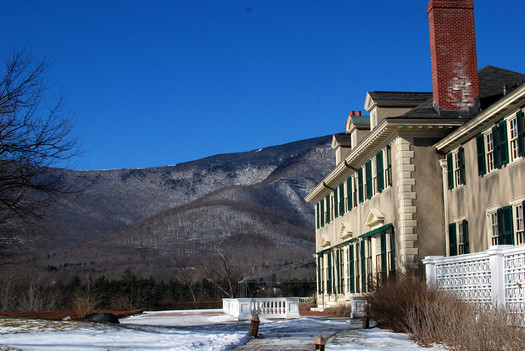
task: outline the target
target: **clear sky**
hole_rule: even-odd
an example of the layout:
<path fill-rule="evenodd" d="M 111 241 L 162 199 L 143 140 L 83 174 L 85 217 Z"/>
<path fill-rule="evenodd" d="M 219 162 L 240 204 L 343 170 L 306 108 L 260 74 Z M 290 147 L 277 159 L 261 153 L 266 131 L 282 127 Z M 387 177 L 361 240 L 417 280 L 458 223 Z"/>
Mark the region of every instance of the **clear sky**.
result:
<path fill-rule="evenodd" d="M 103 0 L 0 0 L 0 55 L 6 56 L 12 48 L 29 48 L 36 57 L 47 56 L 54 60 L 49 79 L 68 93 L 68 106 L 75 118 L 75 133 L 80 137 L 83 154 L 68 165 L 77 169 L 133 168 L 171 165 L 220 153 L 241 152 L 303 139 L 342 132 L 349 110 L 363 110 L 366 92 L 377 90 L 410 91 L 431 91 L 430 58 L 428 33 L 427 0 L 236 0 Z M 489 64 L 525 73 L 525 0 L 474 0 L 479 68 Z"/>

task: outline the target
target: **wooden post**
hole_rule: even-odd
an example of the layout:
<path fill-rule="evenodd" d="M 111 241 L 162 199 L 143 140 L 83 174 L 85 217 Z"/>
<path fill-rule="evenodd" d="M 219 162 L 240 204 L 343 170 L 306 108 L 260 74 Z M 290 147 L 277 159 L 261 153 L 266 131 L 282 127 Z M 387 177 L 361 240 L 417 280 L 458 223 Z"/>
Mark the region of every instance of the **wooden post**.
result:
<path fill-rule="evenodd" d="M 368 329 L 369 327 L 369 320 L 368 313 L 365 312 L 363 316 L 363 329 Z"/>
<path fill-rule="evenodd" d="M 325 347 L 326 343 L 325 339 L 324 339 L 321 334 L 315 341 L 314 344 L 314 351 L 325 351 Z"/>
<path fill-rule="evenodd" d="M 260 320 L 258 316 L 256 315 L 252 317 L 250 326 L 248 336 L 257 337 L 258 335 L 258 329 L 260 322 Z"/>

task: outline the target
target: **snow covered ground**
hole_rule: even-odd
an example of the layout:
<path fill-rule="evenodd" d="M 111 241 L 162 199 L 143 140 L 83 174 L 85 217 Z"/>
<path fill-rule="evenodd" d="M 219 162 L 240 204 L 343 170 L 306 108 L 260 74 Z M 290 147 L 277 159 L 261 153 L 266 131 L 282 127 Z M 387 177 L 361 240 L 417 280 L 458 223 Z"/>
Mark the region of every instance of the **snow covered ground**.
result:
<path fill-rule="evenodd" d="M 232 350 L 249 342 L 251 338 L 247 336 L 250 321 L 235 322 L 230 316 L 222 314 L 222 310 L 172 311 L 150 312 L 123 319 L 119 325 L 110 325 L 64 321 L 53 321 L 0 318 L 0 350 L 169 350 L 190 350 L 194 351 L 215 350 Z M 261 319 L 259 333 L 265 341 L 271 342 L 272 338 L 282 346 L 301 340 L 313 341 L 320 334 L 327 336 L 334 334 L 328 341 L 326 350 L 402 350 L 431 349 L 419 347 L 403 334 L 397 334 L 375 328 L 364 330 L 355 328 L 357 324 L 341 319 L 336 320 L 310 317 L 303 317 L 295 320 L 271 320 Z M 443 350 L 441 347 L 433 350 Z"/>

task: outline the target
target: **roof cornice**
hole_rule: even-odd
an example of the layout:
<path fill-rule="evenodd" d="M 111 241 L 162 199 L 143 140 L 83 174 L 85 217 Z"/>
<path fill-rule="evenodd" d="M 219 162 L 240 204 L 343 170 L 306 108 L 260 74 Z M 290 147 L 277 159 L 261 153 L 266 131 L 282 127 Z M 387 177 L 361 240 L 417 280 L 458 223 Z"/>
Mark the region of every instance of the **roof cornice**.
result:
<path fill-rule="evenodd" d="M 490 106 L 456 130 L 440 140 L 439 142 L 434 145 L 436 149 L 442 152 L 447 152 L 462 144 L 484 130 L 491 124 L 505 116 L 514 110 L 525 108 L 525 84 L 521 85 L 521 86 L 502 98 L 497 102 Z"/>

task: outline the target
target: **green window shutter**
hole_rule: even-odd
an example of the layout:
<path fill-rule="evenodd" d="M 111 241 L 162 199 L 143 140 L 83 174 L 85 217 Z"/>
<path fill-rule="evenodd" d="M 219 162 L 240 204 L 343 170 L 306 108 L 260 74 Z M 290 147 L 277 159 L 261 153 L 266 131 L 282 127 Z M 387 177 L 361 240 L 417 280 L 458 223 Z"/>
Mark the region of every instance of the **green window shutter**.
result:
<path fill-rule="evenodd" d="M 450 152 L 446 157 L 447 161 L 447 173 L 448 185 L 448 189 L 452 189 L 454 188 L 454 184 L 453 161 L 453 156 Z"/>
<path fill-rule="evenodd" d="M 498 238 L 498 245 L 500 245 L 504 244 L 504 239 L 503 220 L 503 209 L 501 208 L 497 210 L 497 228 L 498 234 L 497 232 Z"/>
<path fill-rule="evenodd" d="M 356 180 L 356 176 L 354 175 L 352 178 L 352 182 L 353 196 L 354 206 L 355 208 L 358 204 L 358 188 Z"/>
<path fill-rule="evenodd" d="M 516 116 L 517 120 L 518 138 L 518 155 L 520 156 L 524 156 L 525 154 L 525 150 L 524 129 L 524 124 L 523 126 L 524 120 L 524 114 L 521 110 L 517 112 Z"/>
<path fill-rule="evenodd" d="M 323 292 L 322 270 L 322 255 L 318 255 L 317 266 L 317 274 L 318 290 L 318 294 L 322 294 Z"/>
<path fill-rule="evenodd" d="M 326 203 L 326 222 L 327 224 L 330 223 L 331 219 L 331 209 L 330 198 L 330 194 L 328 194 L 325 199 Z"/>
<path fill-rule="evenodd" d="M 395 249 L 395 234 L 393 225 L 390 229 L 389 235 L 390 239 L 390 264 L 391 274 L 395 274 L 396 270 L 396 266 Z"/>
<path fill-rule="evenodd" d="M 327 291 L 328 294 L 332 294 L 332 256 L 331 251 L 328 251 L 327 259 L 328 261 L 327 267 L 328 269 Z"/>
<path fill-rule="evenodd" d="M 334 216 L 336 219 L 339 215 L 339 196 L 338 187 L 335 187 L 334 192 L 333 190 L 334 196 Z"/>
<path fill-rule="evenodd" d="M 513 221 L 512 208 L 512 206 L 507 206 L 502 209 L 502 220 L 503 226 L 502 230 L 503 234 L 503 244 L 508 245 L 514 245 Z"/>
<path fill-rule="evenodd" d="M 484 136 L 485 135 L 481 134 L 476 137 L 477 148 L 478 164 L 478 175 L 482 176 L 482 175 L 486 174 L 485 153 L 485 149 Z"/>
<path fill-rule="evenodd" d="M 385 282 L 387 278 L 387 252 L 386 237 L 386 233 L 382 232 L 380 236 L 380 247 L 381 253 L 380 251 L 381 257 L 381 282 Z"/>
<path fill-rule="evenodd" d="M 346 182 L 347 184 L 347 210 L 349 211 L 353 208 L 352 189 L 352 178 L 350 177 L 348 177 Z"/>
<path fill-rule="evenodd" d="M 383 191 L 384 187 L 384 177 L 383 156 L 383 152 L 381 149 L 376 155 L 376 166 L 377 174 L 378 192 L 379 192 Z"/>
<path fill-rule="evenodd" d="M 316 206 L 316 228 L 319 229 L 320 227 L 319 213 L 320 207 L 319 203 L 317 203 Z"/>
<path fill-rule="evenodd" d="M 466 254 L 470 253 L 469 244 L 468 222 L 467 220 L 463 220 L 462 222 L 463 230 L 463 240 L 464 254 Z"/>
<path fill-rule="evenodd" d="M 449 223 L 449 246 L 450 256 L 454 256 L 458 254 L 457 251 L 457 242 L 456 229 L 456 225 L 455 223 L 451 223 L 450 225 Z"/>
<path fill-rule="evenodd" d="M 364 200 L 363 185 L 363 171 L 361 166 L 358 170 L 358 187 L 359 197 L 359 201 L 361 204 Z"/>
<path fill-rule="evenodd" d="M 499 165 L 508 164 L 509 160 L 508 142 L 506 121 L 504 120 L 499 123 L 498 127 L 499 135 L 499 153 L 500 151 Z"/>
<path fill-rule="evenodd" d="M 322 228 L 325 224 L 325 217 L 324 204 L 324 200 L 321 200 L 320 203 L 320 225 Z"/>
<path fill-rule="evenodd" d="M 494 154 L 494 160 L 495 168 L 501 167 L 500 166 L 500 161 L 499 140 L 498 142 L 499 138 L 498 128 L 499 127 L 495 126 L 492 129 L 492 136 L 494 151 L 493 156 Z"/>
<path fill-rule="evenodd" d="M 340 266 L 340 249 L 336 249 L 336 261 L 337 267 L 336 265 L 337 277 L 337 293 L 341 293 L 340 279 L 341 275 Z"/>
<path fill-rule="evenodd" d="M 459 170 L 460 176 L 460 184 L 464 184 L 466 183 L 465 172 L 464 151 L 464 148 L 459 146 L 458 153 Z"/>
<path fill-rule="evenodd" d="M 366 198 L 368 199 L 372 197 L 372 165 L 371 160 L 368 160 L 365 164 L 366 185 Z"/>
<path fill-rule="evenodd" d="M 386 146 L 386 150 L 387 156 L 386 154 L 387 160 L 387 178 L 389 178 L 384 181 L 386 181 L 388 186 L 391 186 L 392 184 L 392 171 L 391 152 L 391 146 L 389 145 Z"/>
<path fill-rule="evenodd" d="M 355 293 L 355 268 L 354 249 L 353 245 L 349 245 L 349 277 L 350 289 L 350 293 Z"/>
<path fill-rule="evenodd" d="M 344 183 L 341 183 L 339 186 L 339 214 L 342 215 L 345 213 L 345 204 L 344 187 Z"/>
<path fill-rule="evenodd" d="M 366 292 L 366 251 L 365 242 L 363 239 L 361 242 L 361 288 L 361 292 Z"/>

